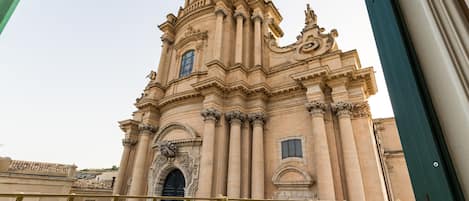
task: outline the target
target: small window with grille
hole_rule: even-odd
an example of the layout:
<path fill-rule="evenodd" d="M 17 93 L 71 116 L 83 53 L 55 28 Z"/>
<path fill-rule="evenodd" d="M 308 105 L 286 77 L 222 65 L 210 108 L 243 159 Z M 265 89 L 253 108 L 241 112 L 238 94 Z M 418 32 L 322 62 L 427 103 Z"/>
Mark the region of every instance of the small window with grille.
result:
<path fill-rule="evenodd" d="M 179 76 L 180 78 L 183 77 L 187 76 L 191 74 L 194 62 L 194 59 L 195 55 L 194 50 L 190 50 L 186 52 L 185 52 L 182 57 L 180 71 Z"/>
<path fill-rule="evenodd" d="M 294 157 L 303 158 L 302 147 L 301 139 L 288 139 L 290 140 L 285 140 L 281 142 L 282 150 L 282 159 L 288 158 L 290 157 Z"/>

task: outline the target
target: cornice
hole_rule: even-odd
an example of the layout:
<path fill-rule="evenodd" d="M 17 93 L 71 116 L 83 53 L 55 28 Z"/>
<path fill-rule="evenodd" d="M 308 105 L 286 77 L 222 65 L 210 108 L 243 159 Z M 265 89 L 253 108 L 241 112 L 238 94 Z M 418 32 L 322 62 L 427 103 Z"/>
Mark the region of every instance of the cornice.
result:
<path fill-rule="evenodd" d="M 181 10 L 180 10 L 178 15 L 178 19 L 175 25 L 175 28 L 176 32 L 183 26 L 188 22 L 199 17 L 204 15 L 213 13 L 213 10 L 215 6 L 214 4 L 209 4 L 202 7 L 198 8 L 197 12 L 194 12 L 190 11 L 187 13 L 181 14 Z"/>
<path fill-rule="evenodd" d="M 175 47 L 177 49 L 179 49 L 188 43 L 194 41 L 207 40 L 208 36 L 208 31 L 194 30 L 191 25 L 186 30 L 186 31 L 183 38 L 177 41 L 176 40 Z"/>
<path fill-rule="evenodd" d="M 159 101 L 148 98 L 143 98 L 141 99 L 137 102 L 134 104 L 137 108 L 137 109 L 141 110 L 145 108 L 158 108 L 158 102 Z"/>
<path fill-rule="evenodd" d="M 183 100 L 192 98 L 201 96 L 200 92 L 194 91 L 187 91 L 189 92 L 185 92 L 172 95 L 164 98 L 159 101 L 159 107 L 163 107 L 171 103 L 172 103 Z"/>
<path fill-rule="evenodd" d="M 194 77 L 200 78 L 198 77 L 206 75 L 209 73 L 206 71 L 196 71 L 198 72 L 194 72 L 187 76 L 182 77 L 180 78 L 174 79 L 168 82 L 167 87 L 166 85 L 165 89 L 169 87 L 170 85 L 180 82 L 184 80 L 190 79 Z"/>
<path fill-rule="evenodd" d="M 137 129 L 139 124 L 140 124 L 140 122 L 132 119 L 126 119 L 128 120 L 119 121 L 119 127 L 123 130 L 121 131 L 127 132 L 127 129 L 132 128 Z"/>

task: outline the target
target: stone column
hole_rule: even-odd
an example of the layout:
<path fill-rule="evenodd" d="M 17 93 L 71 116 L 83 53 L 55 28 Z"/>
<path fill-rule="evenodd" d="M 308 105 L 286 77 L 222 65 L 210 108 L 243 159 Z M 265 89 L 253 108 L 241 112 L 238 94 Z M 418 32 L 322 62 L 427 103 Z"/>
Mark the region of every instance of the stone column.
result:
<path fill-rule="evenodd" d="M 262 14 L 259 12 L 255 12 L 257 13 L 253 14 L 252 18 L 254 22 L 254 66 L 262 66 L 262 29 L 261 23 L 262 25 L 263 18 Z"/>
<path fill-rule="evenodd" d="M 251 179 L 250 181 L 251 161 L 251 139 L 250 126 L 249 121 L 245 121 L 242 127 L 242 146 L 241 144 L 242 149 L 241 164 L 242 164 L 241 179 L 241 198 L 250 198 L 250 187 Z"/>
<path fill-rule="evenodd" d="M 214 37 L 214 44 L 213 55 L 215 60 L 221 61 L 222 50 L 223 42 L 223 32 L 224 18 L 227 14 L 227 12 L 225 8 L 221 6 L 218 6 L 215 8 L 216 22 Z"/>
<path fill-rule="evenodd" d="M 347 187 L 348 201 L 362 201 L 366 199 L 364 190 L 363 181 L 357 149 L 351 121 L 351 113 L 353 106 L 351 103 L 345 102 L 340 101 L 332 104 L 332 108 L 336 113 L 339 119 L 339 127 L 341 138 L 341 143 L 342 147 L 344 164 L 345 168 L 345 174 Z"/>
<path fill-rule="evenodd" d="M 166 35 L 165 37 L 166 33 L 162 38 L 162 47 L 159 65 L 158 67 L 158 71 L 156 77 L 156 82 L 158 83 L 162 83 L 164 78 L 167 74 L 168 67 L 166 63 L 167 59 L 168 61 L 167 54 L 170 45 L 170 41 L 171 41 Z"/>
<path fill-rule="evenodd" d="M 138 142 L 134 139 L 129 138 L 131 137 L 126 137 L 126 138 L 122 140 L 122 145 L 123 143 L 124 149 L 121 158 L 118 174 L 116 181 L 114 185 L 113 192 L 114 195 L 120 194 L 121 192 L 124 181 L 125 174 L 127 171 L 127 165 L 129 158 L 131 147 L 132 146 L 136 144 Z"/>
<path fill-rule="evenodd" d="M 199 180 L 199 188 L 197 193 L 197 197 L 212 197 L 213 169 L 214 162 L 215 128 L 216 122 L 220 119 L 221 114 L 218 110 L 212 108 L 208 109 L 204 109 L 201 114 L 204 118 L 204 129 L 202 146 L 201 151 L 200 173 Z"/>
<path fill-rule="evenodd" d="M 265 118 L 264 113 L 255 113 L 248 116 L 253 125 L 253 135 L 252 156 L 252 160 L 251 193 L 251 198 L 256 199 L 264 199 L 264 154 L 263 137 L 264 139 L 263 129 Z"/>
<path fill-rule="evenodd" d="M 143 185 L 146 178 L 145 177 L 146 173 L 145 172 L 145 165 L 147 160 L 147 156 L 150 138 L 153 133 L 156 132 L 156 128 L 151 125 L 145 124 L 140 124 L 139 127 L 140 132 L 137 144 L 137 148 L 136 152 L 135 159 L 132 176 L 132 180 L 128 195 L 134 195 L 139 196 L 143 195 L 145 189 Z"/>
<path fill-rule="evenodd" d="M 230 126 L 230 131 L 229 154 L 229 159 L 228 157 L 229 163 L 228 170 L 227 193 L 228 198 L 240 198 L 241 188 L 241 125 L 244 118 L 244 114 L 239 111 L 233 111 L 226 113 L 226 118 L 228 122 L 229 120 Z"/>
<path fill-rule="evenodd" d="M 236 11 L 234 15 L 234 16 L 236 20 L 236 31 L 235 50 L 235 64 L 241 64 L 243 60 L 243 28 L 244 24 L 243 23 L 245 19 L 245 14 L 241 11 Z"/>
<path fill-rule="evenodd" d="M 316 170 L 318 189 L 318 194 L 319 200 L 336 200 L 335 195 L 334 181 L 329 148 L 325 126 L 324 115 L 326 107 L 325 103 L 318 101 L 313 101 L 306 104 L 306 106 L 311 115 L 312 121 L 313 134 L 314 144 L 314 154 L 316 166 Z"/>

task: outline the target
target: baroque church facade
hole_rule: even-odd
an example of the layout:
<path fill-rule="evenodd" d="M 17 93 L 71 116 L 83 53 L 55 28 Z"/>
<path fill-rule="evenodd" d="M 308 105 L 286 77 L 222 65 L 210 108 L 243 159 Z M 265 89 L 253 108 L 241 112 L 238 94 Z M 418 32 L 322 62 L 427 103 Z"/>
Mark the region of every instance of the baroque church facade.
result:
<path fill-rule="evenodd" d="M 125 133 L 124 146 L 118 177 L 114 187 L 114 194 L 129 195 L 167 195 L 201 197 L 227 196 L 231 198 L 373 201 L 394 200 L 387 177 L 387 171 L 377 139 L 367 100 L 377 92 L 373 67 L 363 68 L 356 51 L 341 51 L 334 39 L 339 36 L 336 30 L 327 31 L 317 24 L 317 17 L 308 5 L 305 15 L 305 25 L 295 43 L 282 47 L 276 41 L 284 34 L 279 24 L 283 18 L 271 0 L 186 0 L 177 15 L 169 14 L 166 21 L 160 25 L 163 44 L 158 73 L 150 72 L 150 80 L 141 97 L 137 99 L 132 119 L 121 121 L 120 126 Z M 406 183 L 398 186 L 411 188 L 407 173 L 402 175 Z M 400 168 L 406 173 L 405 161 L 401 155 Z"/>

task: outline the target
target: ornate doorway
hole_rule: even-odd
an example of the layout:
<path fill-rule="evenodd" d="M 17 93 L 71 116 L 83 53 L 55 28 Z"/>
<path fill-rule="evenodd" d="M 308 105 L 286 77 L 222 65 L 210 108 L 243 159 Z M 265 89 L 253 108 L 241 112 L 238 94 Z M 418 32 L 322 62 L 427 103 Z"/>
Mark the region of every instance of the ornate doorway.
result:
<path fill-rule="evenodd" d="M 171 171 L 167 176 L 164 183 L 162 195 L 165 196 L 169 196 L 184 197 L 185 179 L 183 173 L 178 169 L 174 169 L 176 170 Z"/>

